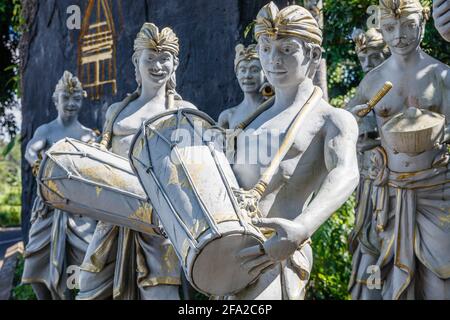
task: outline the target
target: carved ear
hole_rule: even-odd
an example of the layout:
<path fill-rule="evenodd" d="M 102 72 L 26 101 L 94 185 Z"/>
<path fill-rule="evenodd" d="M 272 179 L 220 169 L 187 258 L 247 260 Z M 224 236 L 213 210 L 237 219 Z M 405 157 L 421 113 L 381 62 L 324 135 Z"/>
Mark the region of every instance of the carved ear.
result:
<path fill-rule="evenodd" d="M 237 46 L 236 44 L 235 50 L 236 54 L 238 54 L 244 50 L 245 48 L 243 44 L 238 44 Z"/>
<path fill-rule="evenodd" d="M 174 56 L 173 58 L 174 64 L 174 72 L 176 71 L 179 65 L 179 59 Z"/>
<path fill-rule="evenodd" d="M 322 48 L 319 46 L 313 46 L 311 50 L 311 59 L 314 61 L 312 62 L 316 64 L 320 63 L 322 56 Z"/>

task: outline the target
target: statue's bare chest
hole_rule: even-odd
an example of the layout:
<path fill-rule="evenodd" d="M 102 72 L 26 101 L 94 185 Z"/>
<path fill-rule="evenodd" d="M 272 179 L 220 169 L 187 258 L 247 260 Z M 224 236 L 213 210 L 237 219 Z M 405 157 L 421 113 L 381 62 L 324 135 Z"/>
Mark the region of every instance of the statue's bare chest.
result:
<path fill-rule="evenodd" d="M 418 107 L 435 111 L 438 111 L 442 103 L 442 93 L 440 90 L 438 81 L 433 72 L 427 72 L 423 71 L 418 73 L 414 76 L 407 74 L 400 76 L 391 75 L 391 78 L 394 85 L 393 89 L 383 98 L 375 108 L 375 114 L 384 122 L 388 121 L 393 116 L 403 111 L 410 106 Z M 376 81 L 378 82 L 371 87 L 371 95 L 374 95 L 376 90 L 383 85 L 382 81 Z"/>
<path fill-rule="evenodd" d="M 238 138 L 234 170 L 240 181 L 246 187 L 253 187 L 257 182 L 262 174 L 269 166 L 283 144 L 289 144 L 286 137 L 291 124 L 297 113 L 288 113 L 274 118 L 269 121 L 261 121 L 249 127 Z M 293 143 L 289 145 L 289 150 L 279 165 L 278 172 L 274 180 L 274 184 L 279 184 L 294 180 L 301 170 L 306 177 L 315 172 L 307 169 L 316 161 L 318 164 L 323 157 L 323 145 L 312 143 L 321 138 L 320 125 L 316 115 L 310 114 L 302 124 L 300 129 L 297 133 Z"/>
<path fill-rule="evenodd" d="M 113 128 L 113 135 L 120 136 L 125 136 L 132 135 L 136 134 L 142 125 L 143 122 L 151 118 L 157 114 L 165 110 L 164 106 L 154 105 L 147 105 L 142 106 L 130 104 L 118 115 L 114 123 Z"/>

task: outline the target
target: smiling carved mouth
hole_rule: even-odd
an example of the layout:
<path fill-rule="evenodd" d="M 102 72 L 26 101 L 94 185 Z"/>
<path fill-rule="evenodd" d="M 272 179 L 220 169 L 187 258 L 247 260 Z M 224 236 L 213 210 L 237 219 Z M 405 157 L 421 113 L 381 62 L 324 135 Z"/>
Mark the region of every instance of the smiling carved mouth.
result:
<path fill-rule="evenodd" d="M 164 77 L 166 74 L 167 73 L 163 71 L 153 72 L 151 71 L 149 72 L 151 76 L 158 77 Z"/>
<path fill-rule="evenodd" d="M 287 71 L 268 71 L 268 73 L 276 75 L 282 75 L 287 73 Z"/>
<path fill-rule="evenodd" d="M 405 48 L 409 46 L 409 43 L 400 43 L 395 46 L 397 48 Z"/>

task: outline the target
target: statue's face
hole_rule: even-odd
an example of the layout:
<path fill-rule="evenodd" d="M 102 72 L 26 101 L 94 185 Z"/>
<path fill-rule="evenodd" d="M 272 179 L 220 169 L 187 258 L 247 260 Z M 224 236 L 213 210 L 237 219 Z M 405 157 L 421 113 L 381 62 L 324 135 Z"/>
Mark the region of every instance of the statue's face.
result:
<path fill-rule="evenodd" d="M 369 48 L 358 53 L 358 57 L 364 73 L 367 73 L 382 63 L 385 59 L 384 53 L 382 51 L 375 49 Z"/>
<path fill-rule="evenodd" d="M 275 88 L 280 87 L 287 87 L 301 84 L 308 77 L 308 68 L 310 63 L 309 58 L 305 56 L 302 41 L 294 37 L 288 37 L 275 40 L 265 36 L 261 36 L 259 39 L 259 54 L 262 67 L 268 80 Z"/>
<path fill-rule="evenodd" d="M 139 58 L 138 67 L 143 87 L 146 84 L 152 84 L 160 86 L 165 84 L 170 78 L 176 68 L 176 64 L 173 56 L 170 52 L 164 51 L 159 52 L 149 49 L 144 49 Z"/>
<path fill-rule="evenodd" d="M 264 82 L 265 78 L 264 73 L 262 69 L 260 61 L 256 59 L 248 60 L 244 60 L 239 63 L 236 71 L 236 75 L 241 88 L 243 92 L 248 93 L 258 92 L 262 86 Z"/>
<path fill-rule="evenodd" d="M 381 19 L 381 30 L 385 41 L 388 45 L 392 53 L 392 54 L 403 55 L 407 55 L 417 49 L 420 44 L 423 30 L 423 25 L 419 14 L 415 13 L 407 16 L 402 16 L 398 19 L 394 17 L 389 17 Z"/>
<path fill-rule="evenodd" d="M 80 111 L 82 106 L 83 96 L 82 92 L 77 91 L 72 94 L 66 91 L 60 91 L 57 95 L 56 107 L 58 112 L 58 114 L 61 118 L 68 119 L 72 118 L 77 117 Z"/>

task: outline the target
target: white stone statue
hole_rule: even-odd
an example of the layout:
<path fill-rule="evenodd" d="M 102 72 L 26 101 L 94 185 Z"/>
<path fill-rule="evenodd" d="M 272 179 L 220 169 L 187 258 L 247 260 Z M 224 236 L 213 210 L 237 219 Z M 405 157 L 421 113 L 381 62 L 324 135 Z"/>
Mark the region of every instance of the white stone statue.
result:
<path fill-rule="evenodd" d="M 275 98 L 271 106 L 250 123 L 238 137 L 236 159 L 233 169 L 241 187 L 246 190 L 261 192 L 262 196 L 259 206 L 259 217 L 254 220 L 254 225 L 275 231 L 272 237 L 264 243 L 263 247 L 251 247 L 243 250 L 240 255 L 243 260 L 242 272 L 262 273 L 261 277 L 249 287 L 226 299 L 303 299 L 312 266 L 312 254 L 308 239 L 349 197 L 357 185 L 359 178 L 356 153 L 358 129 L 355 119 L 345 110 L 334 108 L 322 99 L 320 89 L 313 86 L 312 78 L 321 59 L 322 33 L 316 21 L 308 11 L 300 6 L 289 6 L 281 10 L 272 2 L 262 8 L 256 19 L 255 32 L 261 64 L 268 80 L 275 90 Z M 254 162 L 245 158 L 248 153 L 256 156 Z M 286 148 L 286 155 L 274 154 Z M 294 122 L 298 130 L 291 131 Z M 277 163 L 276 169 L 268 163 Z M 264 185 L 263 181 L 269 181 L 268 185 Z"/>
<path fill-rule="evenodd" d="M 113 298 L 118 299 L 140 299 L 144 300 L 159 299 L 179 299 L 180 267 L 177 257 L 169 241 L 160 235 L 149 235 L 105 223 L 99 222 L 84 261 L 80 278 L 80 292 L 76 299 L 85 300 Z M 189 107 L 196 108 L 191 104 L 182 100 L 175 90 L 176 84 L 176 70 L 179 64 L 179 47 L 177 35 L 169 28 L 160 29 L 152 23 L 145 23 L 135 39 L 133 61 L 139 86 L 137 91 L 130 95 L 123 101 L 112 105 L 107 112 L 102 144 L 116 154 L 127 157 L 132 139 L 144 121 L 168 109 Z"/>
<path fill-rule="evenodd" d="M 235 49 L 236 53 L 234 64 L 236 77 L 244 94 L 244 100 L 239 104 L 222 112 L 219 116 L 218 123 L 221 127 L 233 129 L 239 125 L 239 119 L 244 119 L 256 111 L 259 106 L 265 101 L 267 96 L 271 95 L 272 88 L 268 84 L 261 66 L 258 54 L 256 50 L 256 45 L 250 45 L 246 48 L 243 44 L 238 44 Z"/>
<path fill-rule="evenodd" d="M 393 83 L 393 88 L 374 109 L 382 145 L 372 150 L 372 163 L 369 172 L 374 185 L 372 194 L 367 196 L 367 201 L 372 201 L 373 217 L 360 240 L 363 253 L 358 271 L 352 278 L 352 294 L 355 299 L 446 299 L 450 297 L 449 273 L 450 259 L 450 236 L 448 203 L 450 203 L 447 141 L 449 137 L 448 119 L 450 111 L 450 76 L 449 67 L 426 54 L 420 46 L 429 12 L 418 0 L 380 0 L 380 20 L 383 37 L 393 54 L 381 65 L 367 74 L 359 86 L 356 96 L 348 107 L 357 117 L 359 111 L 365 109 L 370 98 L 387 80 Z M 441 115 L 447 120 L 437 141 L 433 135 L 424 135 L 424 131 L 437 125 L 429 119 L 440 119 Z M 416 111 L 410 107 L 420 108 L 426 111 Z"/>
<path fill-rule="evenodd" d="M 437 29 L 442 36 L 446 41 L 450 41 L 450 0 L 433 0 L 433 16 L 435 23 Z"/>
<path fill-rule="evenodd" d="M 358 161 L 360 173 L 360 181 L 356 193 L 355 222 L 355 226 L 349 238 L 349 247 L 353 257 L 353 275 L 357 274 L 359 266 L 366 272 L 368 266 L 360 264 L 363 255 L 361 251 L 360 238 L 364 236 L 364 231 L 370 223 L 373 210 L 372 203 L 370 200 L 370 196 L 373 186 L 373 182 L 370 178 L 369 173 L 369 169 L 371 165 L 371 150 L 380 144 L 378 129 L 374 112 L 370 112 L 367 116 L 361 118 L 357 118 L 359 130 L 359 135 L 357 148 L 358 152 Z M 381 32 L 376 29 L 372 28 L 365 32 L 360 29 L 355 29 L 351 37 L 355 43 L 355 50 L 357 54 L 364 72 L 368 73 L 381 64 L 390 56 L 390 52 L 389 48 L 383 39 Z M 370 265 L 374 263 L 370 258 L 366 263 Z M 354 277 L 349 287 L 353 287 Z M 351 99 L 349 105 L 353 104 Z"/>
<path fill-rule="evenodd" d="M 370 28 L 365 32 L 360 29 L 355 29 L 352 34 L 352 38 L 355 43 L 355 49 L 362 67 L 364 73 L 368 73 L 383 62 L 390 56 L 390 52 L 388 47 L 383 39 L 382 34 L 378 30 L 374 28 Z"/>
<path fill-rule="evenodd" d="M 35 201 L 32 211 L 29 241 L 24 254 L 25 262 L 22 282 L 31 284 L 39 300 L 59 299 L 70 299 L 71 295 L 67 283 L 68 274 L 66 269 L 70 266 L 80 266 L 82 262 L 89 243 L 92 239 L 96 224 L 94 220 L 47 207 L 38 195 Z M 90 129 L 85 127 L 77 120 L 85 93 L 79 80 L 66 70 L 57 85 L 53 97 L 59 116 L 54 120 L 39 127 L 26 147 L 25 158 L 33 168 L 33 175 L 37 175 L 40 162 L 45 152 L 55 143 L 67 137 L 74 138 L 86 142 L 95 141 L 97 135 Z"/>

